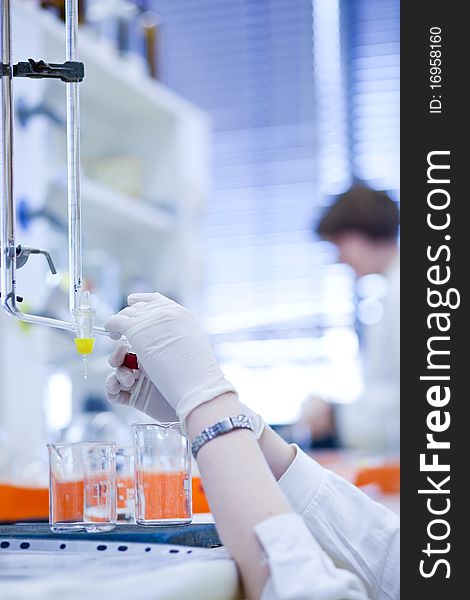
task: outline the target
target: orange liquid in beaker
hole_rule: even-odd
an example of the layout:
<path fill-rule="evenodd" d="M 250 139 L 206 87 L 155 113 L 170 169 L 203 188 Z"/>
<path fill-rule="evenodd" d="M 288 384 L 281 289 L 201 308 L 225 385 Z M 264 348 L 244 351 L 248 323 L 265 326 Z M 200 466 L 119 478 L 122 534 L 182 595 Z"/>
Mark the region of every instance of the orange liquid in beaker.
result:
<path fill-rule="evenodd" d="M 137 474 L 138 486 L 143 492 L 145 498 L 143 518 L 147 520 L 172 519 L 184 519 L 189 518 L 189 509 L 186 490 L 189 492 L 190 483 L 187 474 L 183 472 L 162 472 L 142 471 Z"/>
<path fill-rule="evenodd" d="M 54 522 L 79 522 L 83 521 L 96 522 L 107 522 L 109 519 L 108 515 L 101 515 L 103 508 L 106 509 L 109 501 L 109 483 L 104 479 L 102 475 L 98 474 L 87 479 L 87 488 L 85 491 L 83 479 L 63 482 L 52 478 L 52 492 L 55 500 L 54 505 L 54 513 L 53 518 Z"/>
<path fill-rule="evenodd" d="M 53 513 L 53 522 L 79 522 L 83 521 L 84 495 L 84 484 L 83 480 L 75 480 L 63 482 L 56 480 L 53 476 L 51 486 L 54 500 Z"/>

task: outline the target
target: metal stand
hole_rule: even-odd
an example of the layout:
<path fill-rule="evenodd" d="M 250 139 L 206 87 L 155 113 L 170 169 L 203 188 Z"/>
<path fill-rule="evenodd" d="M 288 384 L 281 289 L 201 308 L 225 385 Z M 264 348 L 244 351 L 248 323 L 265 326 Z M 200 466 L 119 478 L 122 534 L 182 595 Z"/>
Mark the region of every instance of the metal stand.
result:
<path fill-rule="evenodd" d="M 0 170 L 1 182 L 1 192 L 0 215 L 1 219 L 0 246 L 1 283 L 0 288 L 1 304 L 8 314 L 24 321 L 72 331 L 76 331 L 76 323 L 21 312 L 17 307 L 16 280 L 15 271 L 25 264 L 31 254 L 43 254 L 48 261 L 50 269 L 54 274 L 55 268 L 48 252 L 15 243 L 15 221 L 16 211 L 14 193 L 13 166 L 13 138 L 12 77 L 25 77 L 33 79 L 54 78 L 66 82 L 67 112 L 67 145 L 69 264 L 70 283 L 69 288 L 69 307 L 72 314 L 82 308 L 82 281 L 81 214 L 80 181 L 80 152 L 79 83 L 84 79 L 84 65 L 77 60 L 78 0 L 65 0 L 66 20 L 66 62 L 60 64 L 31 59 L 11 65 L 11 19 L 10 0 L 0 0 L 0 52 L 1 74 L 0 97 L 1 125 L 0 132 L 1 164 Z M 98 334 L 109 335 L 103 328 L 93 327 L 93 331 Z"/>

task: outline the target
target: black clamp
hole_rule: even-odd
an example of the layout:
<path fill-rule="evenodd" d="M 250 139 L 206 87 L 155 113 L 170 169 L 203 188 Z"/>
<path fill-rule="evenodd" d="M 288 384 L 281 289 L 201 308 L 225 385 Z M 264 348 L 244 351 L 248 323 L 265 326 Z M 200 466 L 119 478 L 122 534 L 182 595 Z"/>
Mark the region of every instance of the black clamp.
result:
<path fill-rule="evenodd" d="M 60 79 L 64 82 L 81 82 L 84 77 L 84 64 L 80 62 L 68 61 L 62 64 L 48 63 L 42 60 L 36 61 L 31 58 L 26 62 L 20 62 L 13 66 L 13 77 L 24 77 L 40 79 L 43 78 L 53 78 Z"/>
<path fill-rule="evenodd" d="M 24 300 L 24 298 L 20 296 L 16 296 L 16 301 L 20 303 L 22 303 Z M 8 297 L 12 297 L 12 293 L 11 295 L 10 293 Z M 0 298 L 2 297 L 0 292 Z"/>

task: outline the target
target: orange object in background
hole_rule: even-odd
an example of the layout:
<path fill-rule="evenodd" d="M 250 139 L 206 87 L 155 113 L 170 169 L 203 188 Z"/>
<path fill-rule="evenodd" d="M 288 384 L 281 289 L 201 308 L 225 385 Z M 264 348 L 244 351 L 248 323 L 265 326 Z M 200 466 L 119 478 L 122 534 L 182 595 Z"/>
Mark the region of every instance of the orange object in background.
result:
<path fill-rule="evenodd" d="M 144 512 L 143 519 L 148 520 L 171 519 L 186 519 L 189 517 L 187 507 L 187 501 L 185 492 L 188 479 L 186 473 L 182 472 L 165 472 L 141 471 L 136 473 L 136 482 L 138 487 L 143 493 L 145 497 Z"/>
<path fill-rule="evenodd" d="M 374 484 L 378 486 L 383 493 L 400 493 L 400 463 L 388 463 L 379 466 L 362 468 L 358 471 L 355 482 L 354 482 L 356 486 L 361 487 Z"/>
<path fill-rule="evenodd" d="M 48 518 L 49 514 L 49 494 L 47 488 L 34 488 L 20 487 L 4 484 L 0 484 L 0 521 L 14 521 L 38 519 L 44 520 Z M 207 501 L 200 477 L 192 477 L 192 487 L 193 513 L 207 513 L 211 511 Z M 126 508 L 126 494 L 128 487 L 133 488 L 134 483 L 132 477 L 117 479 L 117 504 L 118 508 Z M 63 505 L 61 509 L 62 515 L 64 512 Z M 64 494 L 64 489 L 59 492 Z"/>
<path fill-rule="evenodd" d="M 84 486 L 83 480 L 76 480 L 64 482 L 58 481 L 52 478 L 52 489 L 55 502 L 53 509 L 53 522 L 78 522 L 83 521 L 83 508 Z"/>
<path fill-rule="evenodd" d="M 39 519 L 48 518 L 49 510 L 49 496 L 47 488 L 34 488 L 22 487 L 5 484 L 0 484 L 0 521 L 11 521 Z"/>
<path fill-rule="evenodd" d="M 0 521 L 16 521 L 26 519 L 43 519 L 48 518 L 49 510 L 49 496 L 47 488 L 31 488 L 14 486 L 6 484 L 0 484 Z M 380 466 L 362 468 L 358 472 L 353 483 L 360 487 L 373 484 L 378 485 L 383 493 L 398 493 L 400 489 L 400 467 L 398 463 L 393 463 Z M 192 483 L 193 513 L 206 513 L 211 511 L 206 498 L 200 477 L 193 476 Z M 127 488 L 133 486 L 133 478 L 118 478 L 118 487 L 120 482 L 124 485 L 117 490 L 117 499 L 118 507 L 125 508 L 125 492 Z M 179 509 L 183 515 L 185 509 L 184 504 Z M 66 513 L 66 508 L 62 507 L 62 513 Z M 83 491 L 83 482 L 74 482 L 82 485 Z M 156 474 L 157 478 L 162 474 Z M 177 485 L 182 485 L 180 481 Z"/>
<path fill-rule="evenodd" d="M 211 512 L 203 487 L 202 482 L 200 477 L 192 476 L 192 491 L 193 513 L 207 513 Z"/>

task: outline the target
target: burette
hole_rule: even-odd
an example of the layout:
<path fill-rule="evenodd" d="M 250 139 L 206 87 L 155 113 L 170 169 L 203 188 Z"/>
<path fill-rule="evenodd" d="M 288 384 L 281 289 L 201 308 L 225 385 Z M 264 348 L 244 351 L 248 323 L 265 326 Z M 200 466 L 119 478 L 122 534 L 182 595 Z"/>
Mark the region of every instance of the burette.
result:
<path fill-rule="evenodd" d="M 84 75 L 84 65 L 78 61 L 78 0 L 65 0 L 66 26 L 66 62 L 61 64 L 32 59 L 13 65 L 11 59 L 11 12 L 10 0 L 0 0 L 0 24 L 1 40 L 0 49 L 1 71 L 0 101 L 1 117 L 1 200 L 0 209 L 1 231 L 0 239 L 1 259 L 1 284 L 0 288 L 1 304 L 8 314 L 23 321 L 67 330 L 75 333 L 75 344 L 78 352 L 86 360 L 93 350 L 95 334 L 108 335 L 107 331 L 93 324 L 95 312 L 90 305 L 87 291 L 83 290 L 82 244 L 81 233 L 80 144 L 80 120 L 79 87 Z M 16 269 L 24 265 L 31 254 L 44 254 L 53 273 L 55 268 L 48 252 L 25 245 L 17 245 L 15 238 L 15 225 L 16 209 L 13 183 L 13 136 L 12 81 L 13 77 L 27 77 L 32 79 L 53 78 L 63 80 L 66 89 L 67 133 L 67 188 L 68 222 L 69 286 L 69 308 L 73 319 L 66 321 L 22 312 L 17 305 L 19 298 L 16 292 Z"/>
<path fill-rule="evenodd" d="M 83 356 L 85 378 L 87 374 L 87 360 L 94 348 L 94 339 L 92 331 L 94 312 L 87 300 L 88 293 L 82 291 L 83 279 L 81 216 L 80 157 L 80 118 L 79 95 L 79 82 L 74 81 L 66 84 L 67 159 L 67 175 L 69 250 L 69 311 L 74 315 L 77 328 L 75 342 L 78 353 Z M 66 0 L 66 62 L 76 62 L 78 58 L 78 0 Z"/>

